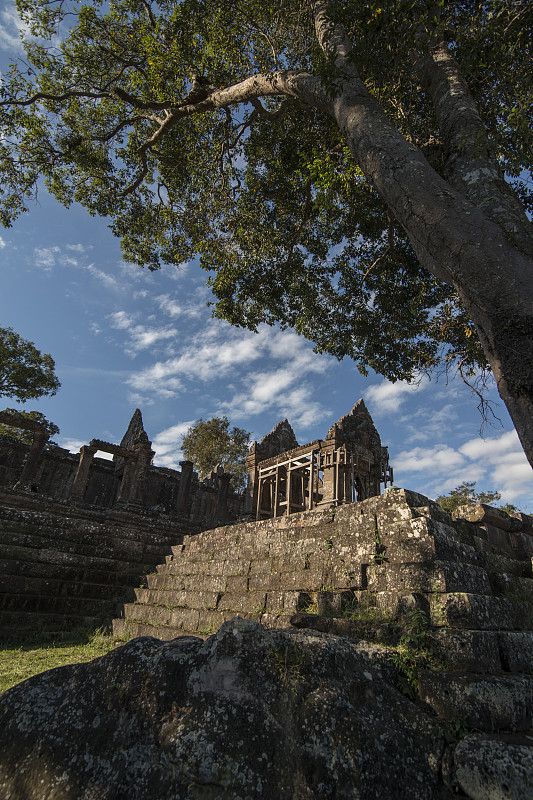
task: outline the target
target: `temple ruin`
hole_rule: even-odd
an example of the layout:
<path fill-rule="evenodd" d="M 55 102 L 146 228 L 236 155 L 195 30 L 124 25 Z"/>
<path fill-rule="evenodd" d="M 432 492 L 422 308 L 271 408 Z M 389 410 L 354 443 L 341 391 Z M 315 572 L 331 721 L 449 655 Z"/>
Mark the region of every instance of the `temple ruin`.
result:
<path fill-rule="evenodd" d="M 388 449 L 381 445 L 381 440 L 363 400 L 359 399 L 351 411 L 330 428 L 324 440 L 317 440 L 300 446 L 287 419 L 279 423 L 270 434 L 252 445 L 247 461 L 249 485 L 247 510 L 253 512 L 256 519 L 280 516 L 313 509 L 326 505 L 331 506 L 365 500 L 381 493 L 381 487 L 393 484 L 393 471 L 389 464 Z"/>
<path fill-rule="evenodd" d="M 186 536 L 240 521 L 246 522 L 333 508 L 381 494 L 381 487 L 393 482 L 387 454 L 363 401 L 359 400 L 348 414 L 331 427 L 324 438 L 300 446 L 288 421 L 283 419 L 268 435 L 253 444 L 247 457 L 248 489 L 239 493 L 231 484 L 231 476 L 220 467 L 201 480 L 191 461 L 180 461 L 180 470 L 153 466 L 154 451 L 137 408 L 119 444 L 92 438 L 76 455 L 50 442 L 47 426 L 15 412 L 0 412 L 0 422 L 32 432 L 32 445 L 8 436 L 0 436 L 0 632 L 37 627 L 51 631 L 103 623 L 120 614 L 134 591 Z M 113 459 L 100 458 L 99 453 L 109 454 Z"/>

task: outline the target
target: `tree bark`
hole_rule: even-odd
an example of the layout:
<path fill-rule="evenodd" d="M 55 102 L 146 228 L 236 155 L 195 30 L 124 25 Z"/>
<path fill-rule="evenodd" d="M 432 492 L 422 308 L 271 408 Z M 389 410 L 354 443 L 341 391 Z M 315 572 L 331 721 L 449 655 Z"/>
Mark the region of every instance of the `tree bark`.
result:
<path fill-rule="evenodd" d="M 422 264 L 438 278 L 453 285 L 473 320 L 502 398 L 510 414 L 529 462 L 533 466 L 533 254 L 528 245 L 530 233 L 523 219 L 512 231 L 503 229 L 502 221 L 516 216 L 516 205 L 506 204 L 496 221 L 492 219 L 463 192 L 439 176 L 416 147 L 410 145 L 389 121 L 380 105 L 372 98 L 357 73 L 352 56 L 352 46 L 342 27 L 329 19 L 325 0 L 314 0 L 316 36 L 326 54 L 334 57 L 337 74 L 337 96 L 325 99 L 323 90 L 317 94 L 313 104 L 326 110 L 337 122 L 357 163 L 405 229 Z M 440 118 L 448 144 L 455 137 L 455 149 L 459 152 L 462 148 L 459 108 L 465 109 L 463 163 L 455 166 L 455 174 L 464 177 L 457 184 L 464 189 L 464 178 L 478 154 L 470 147 L 472 128 L 482 124 L 469 96 L 458 79 L 458 67 L 447 62 L 447 69 L 454 68 L 461 104 L 441 103 Z M 478 174 L 470 181 L 471 197 L 484 199 L 488 214 L 504 201 L 498 171 L 489 174 L 489 187 L 483 191 L 483 174 Z M 500 193 L 495 202 L 488 203 L 488 197 L 497 185 Z M 436 70 L 433 82 L 438 83 Z M 435 97 L 440 95 L 434 86 Z"/>

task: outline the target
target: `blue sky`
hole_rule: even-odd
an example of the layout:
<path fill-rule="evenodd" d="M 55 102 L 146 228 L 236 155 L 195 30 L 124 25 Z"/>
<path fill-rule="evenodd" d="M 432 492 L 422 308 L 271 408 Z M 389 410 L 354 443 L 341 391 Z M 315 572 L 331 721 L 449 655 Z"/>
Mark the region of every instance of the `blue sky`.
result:
<path fill-rule="evenodd" d="M 194 262 L 152 273 L 122 262 L 119 245 L 102 219 L 92 218 L 79 206 L 65 210 L 42 189 L 37 204 L 11 230 L 0 229 L 0 262 L 2 266 L 2 290 L 0 296 L 0 326 L 10 326 L 54 357 L 62 387 L 57 396 L 27 403 L 24 408 L 40 410 L 62 429 L 57 442 L 75 451 L 92 438 L 119 442 L 136 407 L 140 408 L 160 465 L 176 466 L 181 457 L 181 438 L 195 418 L 226 414 L 234 425 L 250 430 L 258 439 L 287 416 L 301 444 L 324 436 L 332 423 L 348 411 L 359 397 L 363 397 L 390 455 L 396 484 L 435 497 L 466 480 L 478 482 L 478 489 L 498 489 L 505 500 L 533 513 L 532 475 L 506 411 L 493 386 L 489 393 L 501 422 L 479 434 L 481 421 L 472 392 L 457 379 L 422 380 L 418 386 L 390 383 L 379 376 L 361 377 L 351 362 L 315 354 L 310 343 L 292 332 L 262 326 L 255 335 L 211 318 L 204 272 Z M 0 65 L 17 55 L 18 37 L 13 5 L 5 4 L 0 12 Z M 1 408 L 16 403 L 2 397 Z"/>

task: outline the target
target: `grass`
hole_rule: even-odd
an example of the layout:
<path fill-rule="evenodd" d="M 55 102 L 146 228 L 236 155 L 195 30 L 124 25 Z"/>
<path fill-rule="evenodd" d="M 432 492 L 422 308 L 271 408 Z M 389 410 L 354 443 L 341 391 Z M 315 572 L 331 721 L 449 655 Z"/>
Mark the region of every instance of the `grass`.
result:
<path fill-rule="evenodd" d="M 86 662 L 103 655 L 117 646 L 116 638 L 100 630 L 77 630 L 60 639 L 51 641 L 37 635 L 23 640 L 16 640 L 0 643 L 0 693 L 32 676 L 56 667 L 69 664 Z"/>

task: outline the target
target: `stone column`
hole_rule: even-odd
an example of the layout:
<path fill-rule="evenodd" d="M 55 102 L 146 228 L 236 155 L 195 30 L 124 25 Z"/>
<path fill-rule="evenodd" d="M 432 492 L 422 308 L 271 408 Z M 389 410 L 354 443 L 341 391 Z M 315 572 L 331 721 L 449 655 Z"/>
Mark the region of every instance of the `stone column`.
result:
<path fill-rule="evenodd" d="M 181 474 L 176 505 L 176 511 L 179 513 L 185 513 L 187 509 L 189 500 L 193 471 L 193 462 L 185 460 L 180 462 L 181 470 Z"/>
<path fill-rule="evenodd" d="M 224 472 L 218 474 L 218 491 L 215 515 L 216 520 L 220 522 L 225 522 L 228 515 L 228 502 L 229 486 L 232 475 Z"/>
<path fill-rule="evenodd" d="M 135 487 L 135 479 L 137 471 L 137 458 L 132 454 L 124 458 L 124 467 L 122 479 L 116 503 L 128 503 L 132 498 Z"/>
<path fill-rule="evenodd" d="M 43 451 L 49 436 L 46 431 L 35 431 L 32 444 L 28 454 L 21 474 L 17 482 L 14 484 L 13 489 L 31 491 L 31 485 L 40 464 Z"/>
<path fill-rule="evenodd" d="M 256 450 L 257 443 L 254 442 L 252 445 L 246 458 L 246 467 L 248 475 L 248 481 L 245 499 L 245 506 L 244 510 L 246 514 L 255 514 L 257 506 L 258 490 L 258 475 L 257 464 L 259 459 Z"/>
<path fill-rule="evenodd" d="M 86 445 L 81 447 L 79 462 L 70 493 L 70 500 L 83 501 L 89 476 L 90 469 L 96 449 L 96 448 Z"/>
<path fill-rule="evenodd" d="M 131 500 L 138 503 L 143 503 L 145 499 L 144 495 L 145 481 L 147 470 L 155 454 L 152 450 L 149 443 L 141 443 L 133 446 L 133 451 L 137 454 L 136 467 L 131 493 Z"/>

